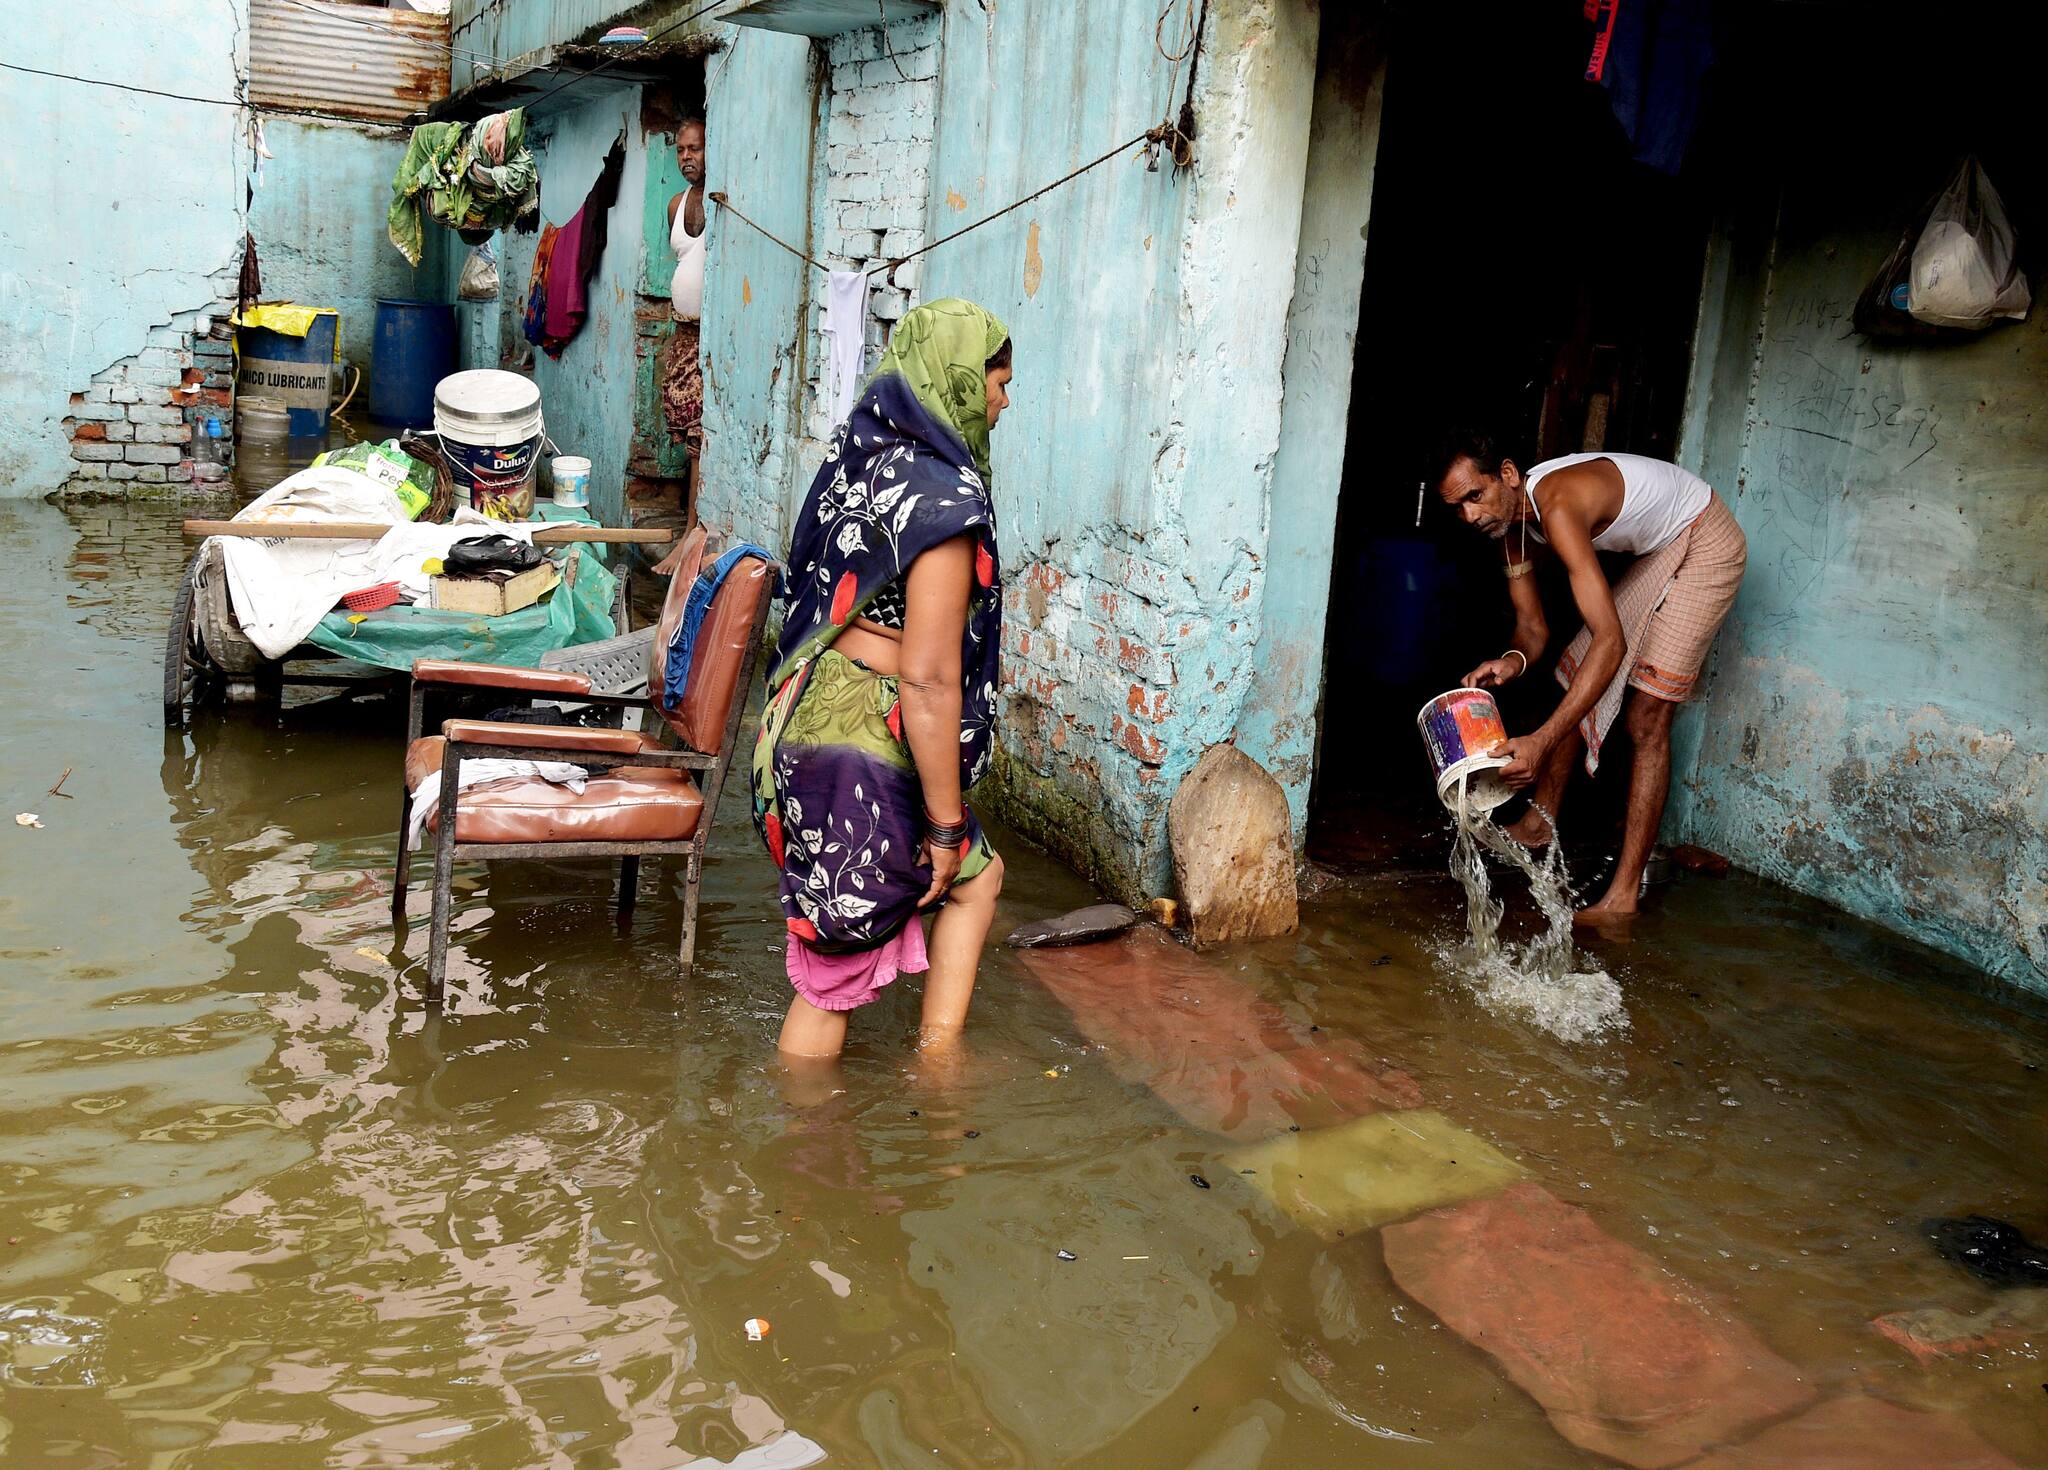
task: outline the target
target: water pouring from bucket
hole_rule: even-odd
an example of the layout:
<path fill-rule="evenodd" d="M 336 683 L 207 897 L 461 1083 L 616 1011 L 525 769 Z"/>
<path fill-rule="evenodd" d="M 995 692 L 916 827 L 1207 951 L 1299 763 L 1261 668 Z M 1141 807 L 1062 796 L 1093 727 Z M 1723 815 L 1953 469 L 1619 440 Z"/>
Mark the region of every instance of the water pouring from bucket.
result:
<path fill-rule="evenodd" d="M 1482 689 L 1461 686 L 1425 703 L 1417 718 L 1439 797 L 1457 821 L 1450 868 L 1467 899 L 1467 941 L 1442 958 L 1489 1008 L 1518 1015 L 1565 1041 L 1586 1041 L 1627 1025 L 1619 985 L 1601 968 L 1583 964 L 1573 941 L 1571 896 L 1556 837 L 1541 860 L 1493 824 L 1490 813 L 1516 794 L 1498 775 L 1510 759 L 1489 753 L 1508 737 L 1492 694 Z M 1504 906 L 1492 897 L 1486 852 L 1518 870 L 1529 880 L 1531 894 L 1546 922 L 1544 930 L 1520 945 L 1503 942 L 1498 934 Z"/>

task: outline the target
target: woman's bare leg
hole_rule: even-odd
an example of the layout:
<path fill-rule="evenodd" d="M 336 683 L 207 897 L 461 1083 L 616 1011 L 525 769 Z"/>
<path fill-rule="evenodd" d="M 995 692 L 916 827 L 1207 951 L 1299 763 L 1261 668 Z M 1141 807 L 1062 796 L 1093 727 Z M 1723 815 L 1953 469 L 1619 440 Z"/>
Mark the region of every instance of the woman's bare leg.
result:
<path fill-rule="evenodd" d="M 847 1026 L 846 1013 L 825 1010 L 813 1005 L 799 994 L 793 998 L 778 1040 L 778 1051 L 792 1057 L 805 1058 L 828 1058 L 838 1056 L 843 1048 Z"/>
<path fill-rule="evenodd" d="M 954 889 L 933 924 L 929 944 L 930 969 L 925 981 L 920 1032 L 920 1045 L 943 1043 L 957 1037 L 964 1026 L 985 941 L 993 920 L 1004 873 L 1003 861 L 998 855 L 981 874 Z"/>

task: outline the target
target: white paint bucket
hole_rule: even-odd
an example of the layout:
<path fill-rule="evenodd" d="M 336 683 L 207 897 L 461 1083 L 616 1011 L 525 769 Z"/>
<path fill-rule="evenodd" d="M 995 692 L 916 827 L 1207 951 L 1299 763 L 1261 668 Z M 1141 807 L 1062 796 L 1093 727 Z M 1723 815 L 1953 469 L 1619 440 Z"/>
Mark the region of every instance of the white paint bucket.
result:
<path fill-rule="evenodd" d="M 476 369 L 453 374 L 438 381 L 434 393 L 434 424 L 454 479 L 469 495 L 473 509 L 486 510 L 486 502 L 498 501 L 514 518 L 523 518 L 532 511 L 534 481 L 544 429 L 539 388 L 520 374 L 491 369 Z"/>
<path fill-rule="evenodd" d="M 1477 688 L 1458 688 L 1437 696 L 1422 707 L 1416 720 L 1434 771 L 1439 799 L 1455 813 L 1459 808 L 1461 786 L 1466 811 L 1487 812 L 1509 800 L 1515 793 L 1496 774 L 1510 762 L 1505 758 L 1484 753 L 1507 736 L 1492 694 Z"/>
<path fill-rule="evenodd" d="M 555 506 L 571 508 L 586 508 L 589 503 L 589 482 L 592 462 L 586 457 L 562 455 L 550 460 L 553 488 L 552 498 Z"/>

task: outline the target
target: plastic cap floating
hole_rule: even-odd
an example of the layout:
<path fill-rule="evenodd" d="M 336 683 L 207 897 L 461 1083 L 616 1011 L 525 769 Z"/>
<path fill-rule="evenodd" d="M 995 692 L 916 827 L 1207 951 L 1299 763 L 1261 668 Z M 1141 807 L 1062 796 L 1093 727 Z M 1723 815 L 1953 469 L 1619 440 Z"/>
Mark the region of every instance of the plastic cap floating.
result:
<path fill-rule="evenodd" d="M 748 1341 L 755 1342 L 761 1341 L 771 1332 L 771 1324 L 765 1319 L 757 1317 L 748 1319 L 744 1324 L 744 1328 Z"/>

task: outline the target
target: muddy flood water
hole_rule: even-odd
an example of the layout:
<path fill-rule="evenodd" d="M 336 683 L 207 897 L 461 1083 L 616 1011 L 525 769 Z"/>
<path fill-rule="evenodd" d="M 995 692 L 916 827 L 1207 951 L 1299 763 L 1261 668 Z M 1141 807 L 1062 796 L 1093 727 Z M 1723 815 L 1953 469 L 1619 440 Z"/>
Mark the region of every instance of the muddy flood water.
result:
<path fill-rule="evenodd" d="M 787 997 L 771 876 L 732 782 L 707 875 L 697 978 L 676 984 L 677 880 L 653 864 L 627 933 L 612 919 L 609 874 L 592 864 L 461 869 L 447 1013 L 422 1005 L 424 923 L 397 945 L 387 912 L 404 708 L 387 703 L 201 712 L 187 731 L 160 728 L 160 650 L 185 547 L 173 507 L 0 507 L 11 572 L 0 605 L 3 813 L 37 812 L 41 829 L 0 822 L 0 1458 L 24 1466 L 680 1466 L 1549 1467 L 1611 1463 L 1571 1443 L 1490 1356 L 1396 1286 L 1375 1230 L 1309 1230 L 1243 1173 L 1242 1139 L 1198 1126 L 1121 1068 L 1116 1037 L 1086 1030 L 1036 971 L 1005 951 L 985 963 L 964 1056 L 944 1067 L 913 1056 L 914 984 L 861 1015 L 836 1073 L 791 1077 L 771 1052 Z M 1863 1395 L 1956 1417 L 2018 1465 L 2048 1465 L 2048 1334 L 1921 1362 L 1869 1325 L 1883 1313 L 2015 1305 L 1935 1255 L 1917 1229 L 1923 1217 L 1985 1212 L 2048 1240 L 2048 1018 L 1968 970 L 1745 877 L 1677 882 L 1629 940 L 1597 951 L 1626 995 L 1626 1030 L 1573 1045 L 1487 1011 L 1437 967 L 1463 911 L 1436 849 L 1409 876 L 1350 886 L 1307 905 L 1299 935 L 1204 961 L 1289 1025 L 1403 1071 L 1433 1107 L 1648 1261 L 1742 1320 L 1822 1398 Z M 1091 900 L 1077 880 L 1012 838 L 1000 930 Z"/>

